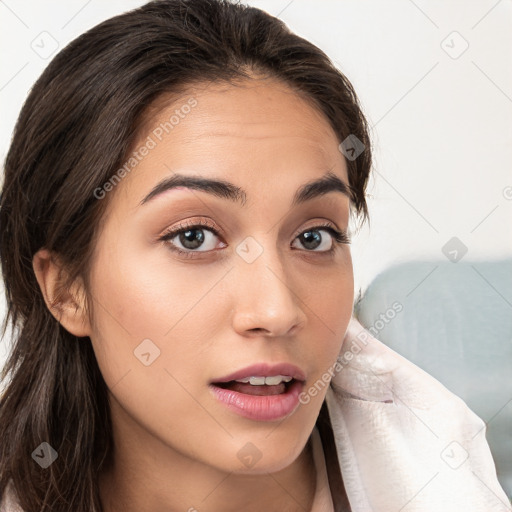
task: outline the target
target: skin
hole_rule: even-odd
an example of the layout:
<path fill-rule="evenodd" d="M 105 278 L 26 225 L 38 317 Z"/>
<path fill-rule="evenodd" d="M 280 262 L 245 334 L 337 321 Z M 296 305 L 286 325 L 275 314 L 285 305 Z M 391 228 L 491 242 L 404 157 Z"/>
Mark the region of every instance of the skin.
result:
<path fill-rule="evenodd" d="M 47 303 L 64 327 L 77 336 L 89 336 L 109 391 L 115 442 L 114 467 L 99 478 L 104 511 L 183 511 L 216 512 L 276 510 L 310 511 L 315 491 L 316 474 L 309 440 L 327 389 L 323 388 L 307 405 L 300 405 L 289 417 L 279 421 L 254 421 L 234 414 L 210 394 L 208 382 L 257 362 L 290 362 L 300 367 L 307 377 L 305 390 L 315 383 L 336 360 L 353 310 L 353 272 L 349 244 L 337 244 L 327 231 L 320 231 L 323 242 L 318 249 L 306 249 L 297 236 L 328 220 L 337 230 L 348 230 L 350 200 L 340 192 L 332 192 L 290 209 L 296 189 L 330 171 L 348 184 L 346 163 L 338 147 L 339 141 L 324 115 L 282 83 L 268 78 L 252 78 L 235 85 L 219 84 L 193 87 L 181 98 L 159 109 L 146 125 L 156 127 L 193 95 L 198 105 L 104 198 L 110 202 L 95 249 L 90 278 L 94 322 L 86 317 L 81 283 L 70 288 L 56 311 L 52 304 L 58 280 L 58 267 L 44 248 L 34 256 L 34 269 Z M 176 173 L 229 180 L 247 193 L 245 205 L 187 188 L 169 190 L 141 206 L 140 202 L 158 182 Z M 196 259 L 186 259 L 170 249 L 171 242 L 158 242 L 159 235 L 185 221 L 206 221 L 215 225 L 219 238 L 205 228 L 206 241 Z M 262 254 L 250 264 L 238 255 L 235 248 L 250 235 L 264 248 Z M 160 356 L 146 367 L 133 352 L 147 337 L 160 349 Z M 256 446 L 262 458 L 249 469 L 236 455 L 249 442 Z M 333 254 L 321 253 L 333 244 L 337 246 Z M 136 147 L 152 132 L 145 130 Z M 186 251 L 177 237 L 172 241 Z"/>

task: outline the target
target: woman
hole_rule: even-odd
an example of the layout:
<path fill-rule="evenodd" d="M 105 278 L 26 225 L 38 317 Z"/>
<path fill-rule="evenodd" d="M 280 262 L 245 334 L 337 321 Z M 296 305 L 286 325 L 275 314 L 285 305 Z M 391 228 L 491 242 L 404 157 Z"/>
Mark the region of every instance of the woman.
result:
<path fill-rule="evenodd" d="M 367 217 L 365 190 L 372 161 L 366 122 L 350 83 L 317 47 L 289 32 L 281 22 L 262 11 L 219 0 L 166 0 L 151 3 L 94 27 L 58 54 L 34 86 L 22 110 L 7 158 L 0 208 L 1 256 L 10 320 L 16 328 L 15 345 L 3 374 L 11 377 L 0 404 L 0 485 L 4 510 L 47 511 L 275 511 L 507 510 L 480 420 L 462 402 L 426 374 L 370 336 L 352 316 L 354 295 L 348 228 L 351 216 Z M 457 469 L 447 466 L 444 448 L 460 462 L 461 446 L 471 456 Z"/>

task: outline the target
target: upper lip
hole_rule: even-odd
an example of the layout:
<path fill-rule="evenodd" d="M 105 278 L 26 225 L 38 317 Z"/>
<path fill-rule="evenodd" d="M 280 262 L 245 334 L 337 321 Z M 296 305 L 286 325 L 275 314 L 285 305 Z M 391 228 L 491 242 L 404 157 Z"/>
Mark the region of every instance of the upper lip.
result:
<path fill-rule="evenodd" d="M 288 363 L 271 364 L 267 363 L 258 363 L 239 370 L 229 375 L 212 380 L 212 383 L 224 383 L 253 376 L 262 376 L 266 377 L 279 375 L 290 376 L 297 380 L 301 381 L 305 381 L 305 375 L 303 371 L 295 365 Z"/>

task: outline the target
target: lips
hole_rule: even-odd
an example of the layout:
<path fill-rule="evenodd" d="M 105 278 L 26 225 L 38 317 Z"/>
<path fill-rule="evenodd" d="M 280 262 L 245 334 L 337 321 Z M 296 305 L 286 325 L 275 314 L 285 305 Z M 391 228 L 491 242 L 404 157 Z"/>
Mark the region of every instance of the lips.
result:
<path fill-rule="evenodd" d="M 305 381 L 305 374 L 300 368 L 288 363 L 274 364 L 260 363 L 242 369 L 223 377 L 218 378 L 211 381 L 209 387 L 214 397 L 237 414 L 256 421 L 271 421 L 281 419 L 293 413 L 299 405 L 299 395 L 303 388 Z M 271 379 L 261 379 L 266 376 Z M 247 382 L 239 382 L 243 379 Z M 281 381 L 275 385 L 275 381 Z"/>

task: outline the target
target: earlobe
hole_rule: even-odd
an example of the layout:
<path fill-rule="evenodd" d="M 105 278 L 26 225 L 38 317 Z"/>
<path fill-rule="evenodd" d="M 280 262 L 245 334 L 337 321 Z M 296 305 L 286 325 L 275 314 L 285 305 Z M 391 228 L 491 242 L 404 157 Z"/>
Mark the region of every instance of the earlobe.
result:
<path fill-rule="evenodd" d="M 46 304 L 52 314 L 64 328 L 72 334 L 78 337 L 90 336 L 90 327 L 85 308 L 84 294 L 83 286 L 79 283 L 74 283 L 71 288 L 65 286 L 65 272 L 55 255 L 43 248 L 38 251 L 34 256 L 32 262 L 34 272 Z"/>

